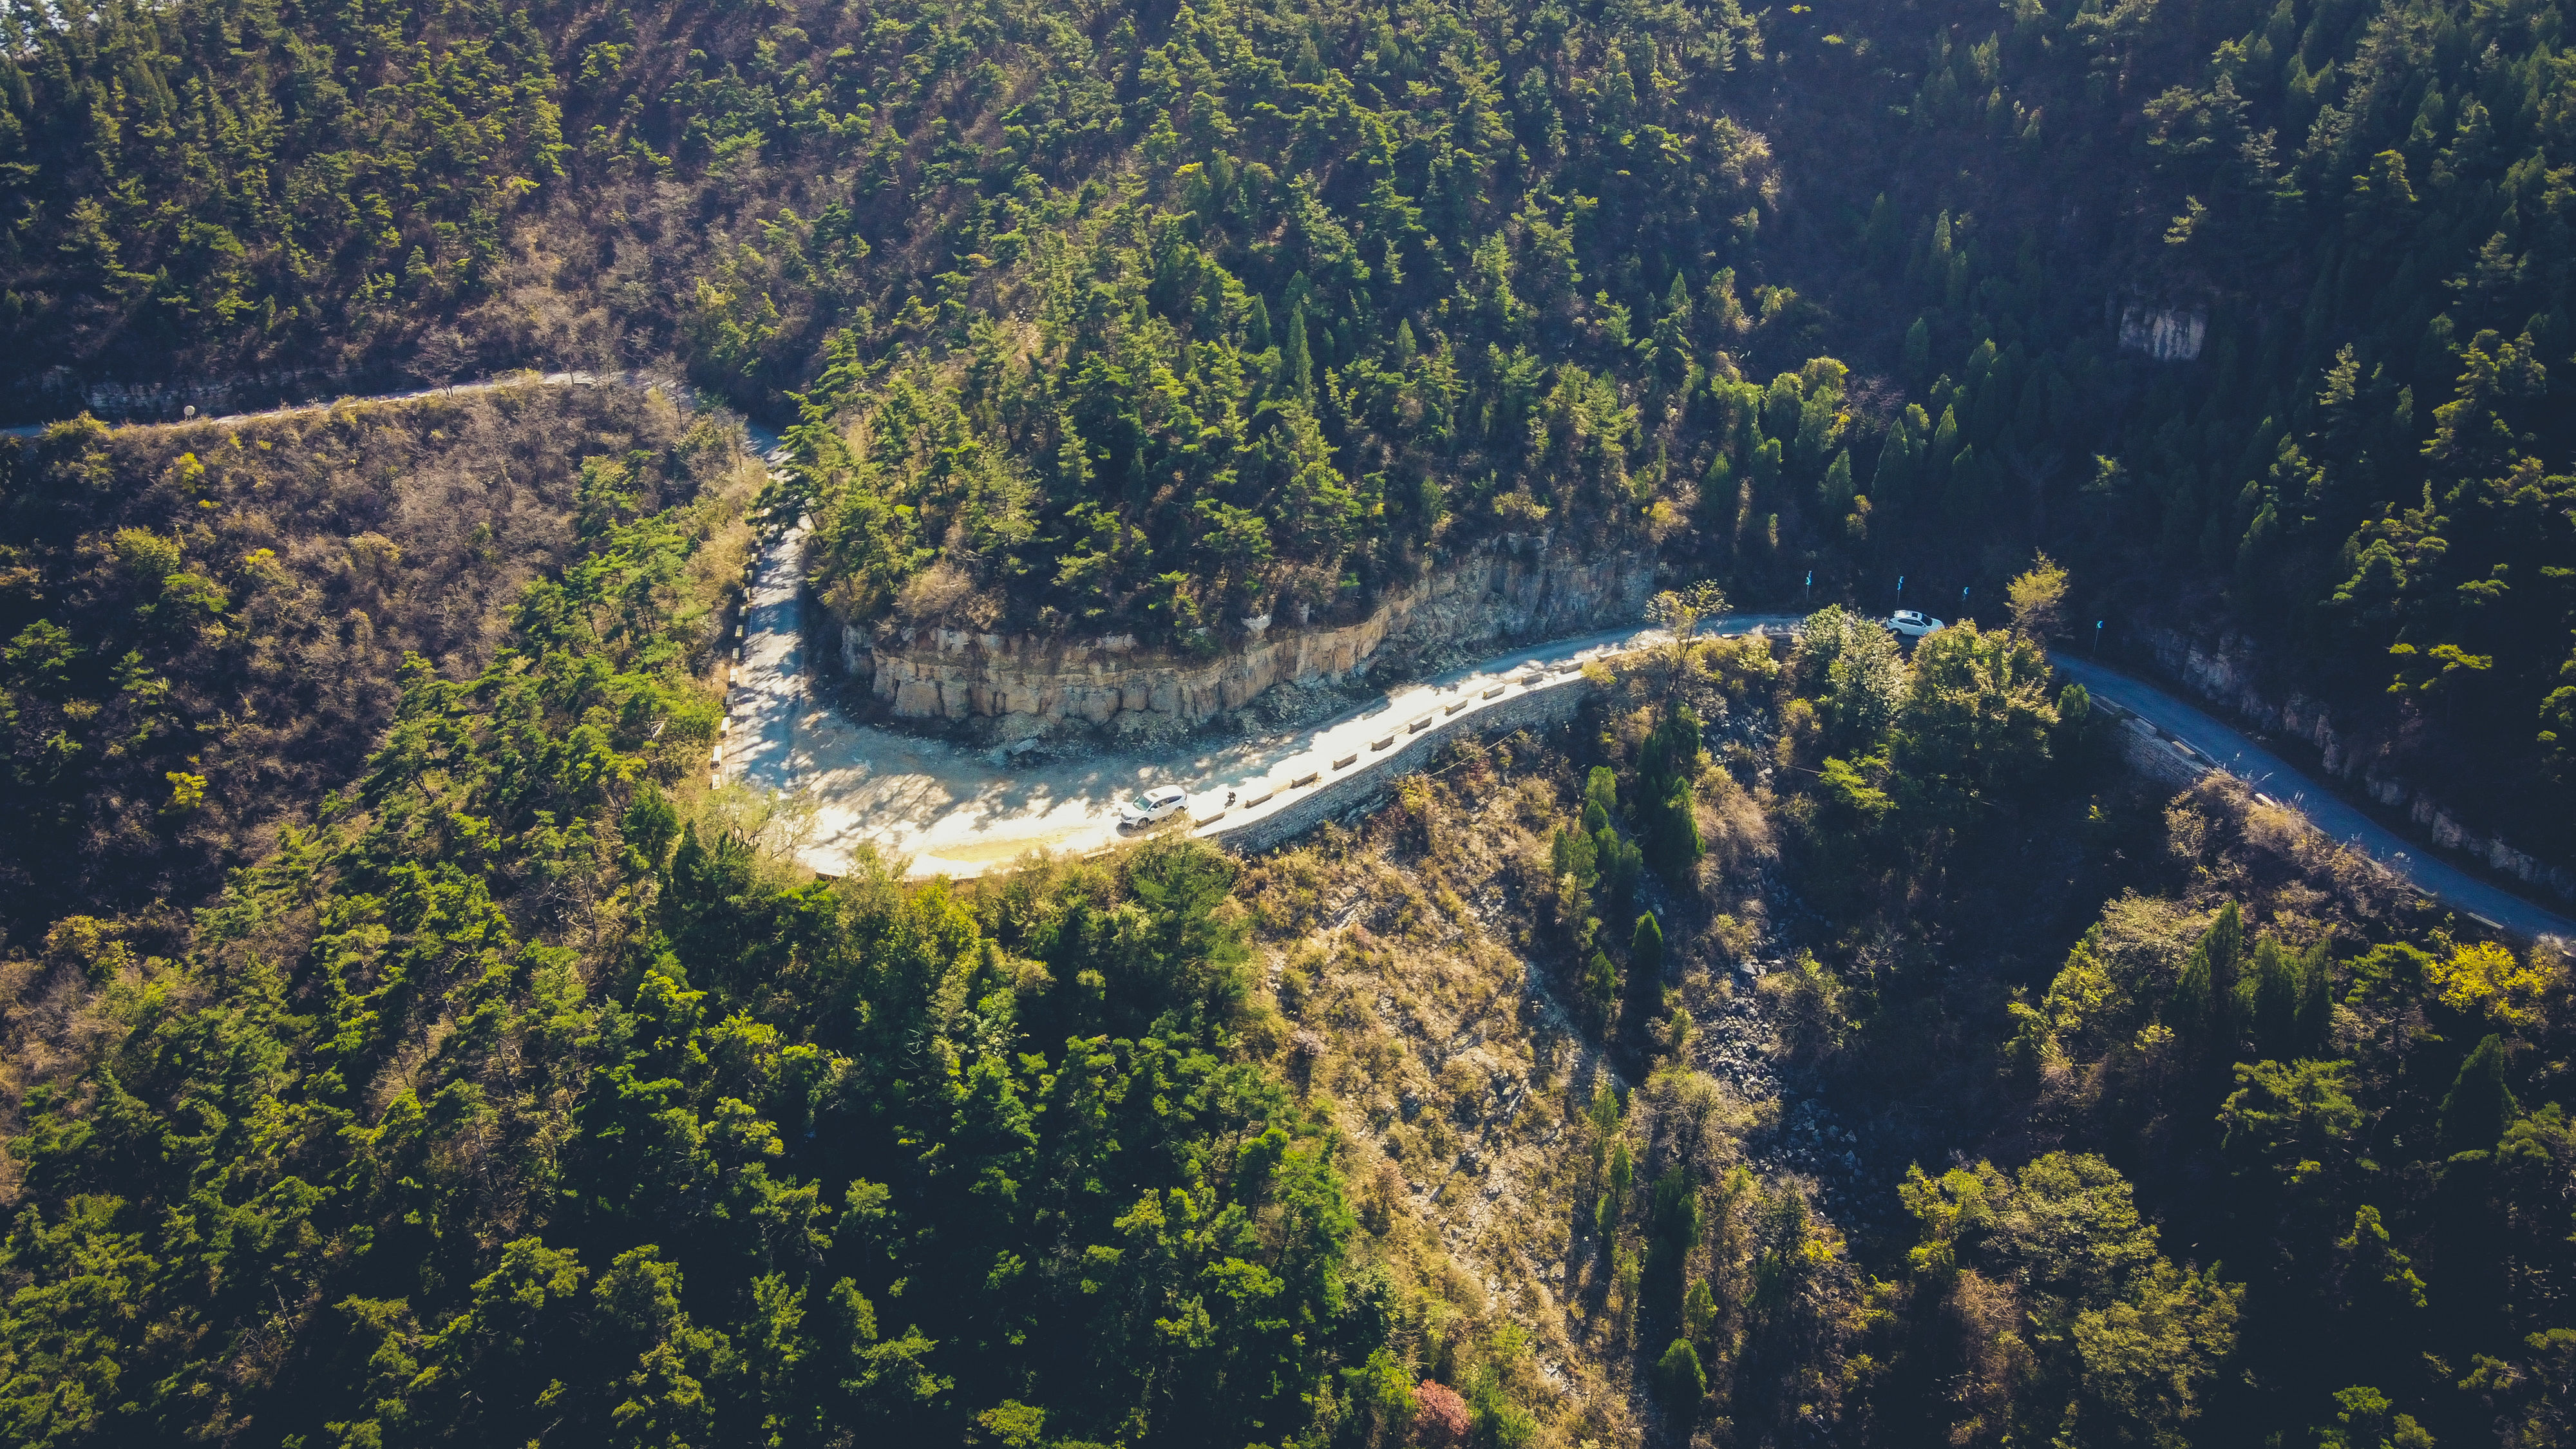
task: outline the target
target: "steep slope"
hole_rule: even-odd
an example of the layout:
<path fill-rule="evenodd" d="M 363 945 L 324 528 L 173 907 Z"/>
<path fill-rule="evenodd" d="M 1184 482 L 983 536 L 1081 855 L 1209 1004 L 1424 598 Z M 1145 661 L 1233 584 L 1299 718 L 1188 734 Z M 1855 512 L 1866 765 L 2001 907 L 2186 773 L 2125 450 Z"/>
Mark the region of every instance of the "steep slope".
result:
<path fill-rule="evenodd" d="M 407 668 L 450 680 L 473 677 L 493 658 L 528 582 L 562 567 L 587 540 L 642 509 L 701 494 L 739 497 L 762 479 L 733 425 L 680 411 L 668 398 L 620 389 L 527 386 L 445 399 L 350 405 L 235 423 L 108 430 L 91 423 L 64 424 L 33 440 L 0 443 L 0 725 L 11 810 L 0 836 L 0 928 L 31 942 L 54 916 L 195 905 L 232 869 L 268 854 L 280 825 L 309 822 L 326 793 L 350 783 L 390 722 Z M 682 737 L 711 740 L 715 716 L 694 713 L 676 722 Z M 718 550 L 700 567 L 728 568 Z"/>

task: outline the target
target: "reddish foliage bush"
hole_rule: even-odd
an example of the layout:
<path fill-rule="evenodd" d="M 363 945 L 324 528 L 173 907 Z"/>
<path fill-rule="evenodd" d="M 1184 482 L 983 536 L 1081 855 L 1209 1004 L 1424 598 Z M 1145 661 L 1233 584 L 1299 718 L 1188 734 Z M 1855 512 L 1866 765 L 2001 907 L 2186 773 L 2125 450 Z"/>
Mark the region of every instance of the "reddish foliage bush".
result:
<path fill-rule="evenodd" d="M 1465 1401 L 1455 1390 L 1426 1378 L 1415 1391 L 1415 1414 L 1411 1428 L 1410 1443 L 1430 1449 L 1466 1444 L 1471 1419 Z"/>

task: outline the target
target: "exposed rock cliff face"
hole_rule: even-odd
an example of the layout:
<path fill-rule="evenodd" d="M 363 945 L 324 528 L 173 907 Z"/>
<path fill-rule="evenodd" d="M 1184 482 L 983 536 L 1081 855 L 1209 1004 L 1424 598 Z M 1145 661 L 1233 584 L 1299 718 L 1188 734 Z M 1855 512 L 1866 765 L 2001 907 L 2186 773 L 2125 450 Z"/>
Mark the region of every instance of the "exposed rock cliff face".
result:
<path fill-rule="evenodd" d="M 2118 324 L 2118 345 L 2124 350 L 2142 352 L 2157 361 L 2182 362 L 2196 360 L 2201 353 L 2209 322 L 2206 309 L 2163 308 L 2151 309 L 2133 304 L 2123 309 Z"/>
<path fill-rule="evenodd" d="M 992 722 L 987 728 L 1008 739 L 1077 728 L 1144 729 L 1194 726 L 1245 706 L 1275 685 L 1338 681 L 1380 666 L 1418 668 L 1462 647 L 1561 636 L 1638 620 L 1652 592 L 1656 560 L 1641 549 L 1583 558 L 1538 538 L 1506 538 L 1436 569 L 1414 587 L 1391 591 L 1369 617 L 1350 625 L 1306 628 L 1285 619 L 1229 629 L 1228 646 L 1205 656 L 1141 648 L 1131 635 L 1081 641 L 940 629 L 897 630 L 875 638 L 854 627 L 842 630 L 843 663 L 897 718 Z"/>
<path fill-rule="evenodd" d="M 2326 772 L 2353 784 L 2384 806 L 2403 808 L 2438 846 L 2468 854 L 2496 871 L 2566 899 L 2576 899 L 2576 872 L 2518 849 L 2499 836 L 2485 834 L 2462 823 L 2453 806 L 2396 773 L 2394 745 L 2386 739 L 2342 728 L 2321 702 L 2298 692 L 2276 702 L 2258 688 L 2252 644 L 2242 639 L 2196 640 L 2172 630 L 2150 629 L 2143 636 L 2162 667 L 2213 702 L 2224 706 L 2265 732 L 2301 739 L 2317 747 Z"/>

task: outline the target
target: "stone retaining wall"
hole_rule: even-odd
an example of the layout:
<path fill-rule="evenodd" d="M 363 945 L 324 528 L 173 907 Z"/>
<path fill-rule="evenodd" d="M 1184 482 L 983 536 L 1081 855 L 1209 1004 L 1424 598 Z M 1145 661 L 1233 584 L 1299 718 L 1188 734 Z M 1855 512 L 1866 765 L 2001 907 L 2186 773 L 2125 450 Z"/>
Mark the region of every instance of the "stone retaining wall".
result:
<path fill-rule="evenodd" d="M 2152 782 L 2178 791 L 2192 786 L 2214 766 L 2174 740 L 2165 737 L 2151 723 L 2098 699 L 2094 707 L 2116 716 L 2120 752 L 2123 760 Z"/>

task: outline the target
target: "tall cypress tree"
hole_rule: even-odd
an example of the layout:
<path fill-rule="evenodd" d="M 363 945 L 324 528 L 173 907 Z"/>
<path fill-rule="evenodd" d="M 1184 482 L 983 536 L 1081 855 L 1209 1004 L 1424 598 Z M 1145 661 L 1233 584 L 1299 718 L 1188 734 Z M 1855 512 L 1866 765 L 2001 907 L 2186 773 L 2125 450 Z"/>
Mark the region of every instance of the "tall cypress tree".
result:
<path fill-rule="evenodd" d="M 1619 983 L 1617 969 L 1603 950 L 1595 949 L 1587 965 L 1584 977 L 1584 995 L 1604 1035 L 1614 1017 Z"/>
<path fill-rule="evenodd" d="M 1651 1229 L 1646 1268 L 1657 1295 L 1670 1294 L 1663 1302 L 1671 1306 L 1683 1288 L 1681 1269 L 1699 1240 L 1704 1221 L 1698 1191 L 1686 1170 L 1678 1163 L 1666 1169 L 1654 1182 L 1651 1209 Z"/>
<path fill-rule="evenodd" d="M 2518 1112 L 2518 1104 L 2505 1079 L 2504 1054 L 2499 1036 L 2491 1033 L 2482 1039 L 2463 1063 L 2448 1094 L 2441 1104 L 2438 1125 L 2440 1147 L 2444 1156 L 2493 1149 Z"/>
<path fill-rule="evenodd" d="M 1585 791 L 1587 829 L 1596 828 L 1592 823 L 1590 811 L 1596 806 L 1601 810 L 1605 821 L 1616 814 L 1618 807 L 1617 773 L 1607 766 L 1594 766 L 1588 773 Z"/>
<path fill-rule="evenodd" d="M 1707 1389 L 1706 1375 L 1696 1351 L 1686 1339 L 1676 1338 L 1657 1362 L 1655 1380 L 1658 1393 L 1677 1424 L 1685 1427 L 1690 1424 Z"/>
<path fill-rule="evenodd" d="M 1918 387 L 1925 385 L 1930 379 L 1931 362 L 1930 351 L 1930 332 L 1927 319 L 1918 316 L 1908 330 L 1904 340 L 1903 353 L 1903 369 L 1906 379 Z"/>
<path fill-rule="evenodd" d="M 1305 316 L 1302 305 L 1292 305 L 1282 352 L 1283 371 L 1288 385 L 1301 397 L 1311 397 L 1313 392 L 1312 363 L 1308 346 Z"/>
<path fill-rule="evenodd" d="M 2300 995 L 2296 965 L 2291 955 L 2268 934 L 2259 940 L 2253 953 L 2252 1014 L 2256 1050 L 2267 1059 L 2288 1060 L 2298 1055 L 2303 1047 L 2298 1034 Z"/>
<path fill-rule="evenodd" d="M 2177 992 L 2175 1028 L 2222 1060 L 2232 1060 L 2243 1039 L 2247 1016 L 2241 968 L 2244 940 L 2241 911 L 2235 902 L 2225 905 L 2195 945 Z"/>
<path fill-rule="evenodd" d="M 2166 1014 L 2166 1022 L 2194 1051 L 2205 1051 L 2220 1065 L 2232 1061 L 2243 1040 L 2249 1014 L 2245 997 L 2250 995 L 2241 972 L 2244 937 L 2241 910 L 2232 901 L 2225 906 L 2195 944 L 2185 964 Z"/>
<path fill-rule="evenodd" d="M 2196 1050 L 2208 1040 L 2211 1028 L 2212 969 L 2207 942 L 2205 938 L 2190 951 L 2167 1009 L 2167 1025 L 2179 1035 L 2187 1046 Z"/>
<path fill-rule="evenodd" d="M 1641 980 L 1661 980 L 1664 961 L 1664 938 L 1656 917 L 1648 913 L 1637 916 L 1632 936 L 1630 962 L 1631 971 Z"/>
<path fill-rule="evenodd" d="M 2233 1053 L 2243 1038 L 2247 1021 L 2246 983 L 2243 976 L 2245 934 L 2240 907 L 2232 900 L 2223 907 L 2202 940 L 2208 951 L 2211 974 L 2212 1025 L 2222 1049 Z"/>
<path fill-rule="evenodd" d="M 1693 790 L 1688 779 L 1675 779 L 1665 796 L 1650 841 L 1654 851 L 1656 868 L 1669 878 L 1694 866 L 1704 853 L 1704 846 L 1696 825 Z"/>
<path fill-rule="evenodd" d="M 1615 826 L 1604 823 L 1594 838 L 1601 884 L 1601 906 L 1614 916 L 1627 910 L 1643 866 L 1643 848 L 1618 837 Z"/>
<path fill-rule="evenodd" d="M 1672 709 L 1652 730 L 1640 749 L 1639 768 L 1641 791 L 1648 801 L 1658 801 L 1668 794 L 1670 782 L 1695 772 L 1702 743 L 1702 722 L 1691 707 L 1684 705 Z"/>

